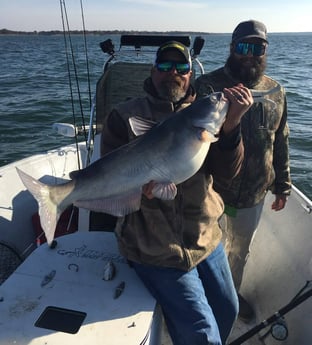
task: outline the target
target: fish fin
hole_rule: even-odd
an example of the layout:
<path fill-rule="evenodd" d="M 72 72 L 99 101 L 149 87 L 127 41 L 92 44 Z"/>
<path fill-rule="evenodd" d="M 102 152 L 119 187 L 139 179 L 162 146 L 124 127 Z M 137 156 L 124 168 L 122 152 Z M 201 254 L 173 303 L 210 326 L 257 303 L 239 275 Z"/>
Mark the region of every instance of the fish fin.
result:
<path fill-rule="evenodd" d="M 141 190 L 116 198 L 99 199 L 89 200 L 79 200 L 75 202 L 75 206 L 91 210 L 93 211 L 107 213 L 114 216 L 121 217 L 136 211 L 140 209 L 141 203 Z"/>
<path fill-rule="evenodd" d="M 177 188 L 175 184 L 172 182 L 168 183 L 156 183 L 153 188 L 152 191 L 153 196 L 163 200 L 173 200 L 176 196 L 177 192 Z"/>
<path fill-rule="evenodd" d="M 35 179 L 29 175 L 22 171 L 16 167 L 17 172 L 25 186 L 38 202 L 39 210 L 40 222 L 45 234 L 48 243 L 50 246 L 53 240 L 57 222 L 60 216 L 61 212 L 58 208 L 56 204 L 51 200 L 50 195 L 50 187 L 47 185 Z"/>
<path fill-rule="evenodd" d="M 136 136 L 139 136 L 144 134 L 157 124 L 157 122 L 150 120 L 149 120 L 136 116 L 132 117 L 130 117 L 128 121 L 131 128 L 131 129 Z"/>

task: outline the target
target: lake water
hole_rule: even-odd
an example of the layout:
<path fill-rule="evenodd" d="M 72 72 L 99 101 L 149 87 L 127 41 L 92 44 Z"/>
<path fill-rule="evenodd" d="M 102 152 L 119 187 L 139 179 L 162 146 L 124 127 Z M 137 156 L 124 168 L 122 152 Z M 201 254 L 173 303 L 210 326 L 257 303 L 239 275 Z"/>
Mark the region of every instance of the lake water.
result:
<path fill-rule="evenodd" d="M 90 99 L 94 94 L 97 81 L 101 74 L 106 57 L 99 47 L 101 41 L 111 38 L 118 50 L 119 36 L 87 36 L 90 83 L 90 94 L 88 81 L 83 36 L 72 36 L 72 43 L 76 68 L 79 81 L 79 89 L 82 99 L 82 105 L 75 101 L 72 106 L 65 50 L 64 37 L 60 35 L 51 36 L 25 35 L 21 36 L 0 36 L 0 146 L 0 166 L 7 164 L 22 158 L 67 144 L 73 143 L 73 139 L 61 137 L 52 130 L 52 123 L 57 122 L 66 122 L 73 123 L 73 108 L 76 115 L 75 124 L 82 125 L 81 108 L 87 124 L 89 120 Z M 298 34 L 269 34 L 269 42 L 267 74 L 277 80 L 286 88 L 288 103 L 288 120 L 291 132 L 290 137 L 291 176 L 294 184 L 311 199 L 312 197 L 312 81 L 311 75 L 312 67 L 311 51 L 312 45 L 312 33 Z M 228 55 L 230 38 L 229 34 L 213 34 L 204 36 L 205 44 L 199 57 L 206 72 L 223 65 Z M 78 100 L 78 88 L 73 80 L 73 99 Z M 72 78 L 74 72 L 71 67 Z M 73 61 L 70 55 L 68 60 Z"/>

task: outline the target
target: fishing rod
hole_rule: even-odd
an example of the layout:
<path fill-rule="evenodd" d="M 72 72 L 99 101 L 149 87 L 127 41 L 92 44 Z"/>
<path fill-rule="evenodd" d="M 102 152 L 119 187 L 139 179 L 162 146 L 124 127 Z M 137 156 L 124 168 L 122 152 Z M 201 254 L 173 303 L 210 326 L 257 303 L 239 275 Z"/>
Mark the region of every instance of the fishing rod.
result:
<path fill-rule="evenodd" d="M 272 315 L 268 318 L 257 325 L 242 335 L 232 342 L 227 345 L 238 345 L 242 344 L 247 340 L 251 338 L 261 330 L 271 325 L 272 325 L 270 332 L 275 339 L 280 340 L 285 340 L 288 335 L 287 325 L 283 321 L 283 316 L 295 308 L 306 300 L 312 296 L 312 287 L 307 291 L 303 293 L 303 292 L 312 282 L 312 281 L 308 281 L 305 285 L 293 299 L 286 305 Z"/>
<path fill-rule="evenodd" d="M 69 40 L 70 49 L 76 80 L 77 87 L 79 98 L 80 100 L 80 93 L 79 84 L 77 78 L 77 71 L 75 61 L 73 54 L 72 44 L 70 35 L 68 18 L 66 8 L 65 0 L 60 0 L 61 18 L 62 20 L 63 34 L 65 49 L 66 61 L 69 83 L 70 95 L 72 111 L 73 121 L 75 127 L 76 125 L 76 121 L 74 101 L 73 92 L 73 86 L 70 65 L 68 42 Z M 66 35 L 65 20 L 66 20 L 68 34 L 68 38 L 67 40 Z M 82 114 L 82 118 L 83 116 L 83 111 L 81 101 L 80 102 L 80 107 Z M 80 162 L 79 157 L 77 161 L 78 163 L 78 169 L 80 169 Z M 75 144 L 76 142 L 76 148 L 78 153 L 78 143 L 76 138 Z"/>
<path fill-rule="evenodd" d="M 94 96 L 92 100 L 91 92 L 89 63 L 88 50 L 86 38 L 86 31 L 85 26 L 84 11 L 83 7 L 82 0 L 80 0 L 80 4 L 82 21 L 83 28 L 84 46 L 85 51 L 86 67 L 87 71 L 88 91 L 89 99 L 90 115 L 89 126 L 86 126 L 84 122 L 83 123 L 83 129 L 85 134 L 87 130 L 89 127 L 88 134 L 86 141 L 86 146 L 88 154 L 86 158 L 85 166 L 89 165 L 91 157 L 91 143 L 94 139 L 93 123 L 94 119 L 96 100 L 96 96 Z"/>
<path fill-rule="evenodd" d="M 74 74 L 78 96 L 81 115 L 82 121 L 82 129 L 81 134 L 84 134 L 88 155 L 87 156 L 87 161 L 89 161 L 91 146 L 90 144 L 92 139 L 93 131 L 87 137 L 85 120 L 79 83 L 76 63 L 74 55 L 70 29 L 65 0 L 60 0 L 61 13 L 62 19 L 63 30 L 67 63 L 68 74 L 69 78 L 69 84 L 71 96 L 72 108 L 74 127 L 76 127 L 76 119 L 74 105 L 71 71 L 70 72 L 69 52 L 71 57 Z M 91 100 L 91 95 L 90 76 L 89 67 L 88 60 L 89 62 L 88 53 L 86 39 L 86 34 L 84 16 L 82 0 L 80 0 L 80 4 L 82 20 L 83 27 L 84 45 L 87 70 L 88 91 L 89 97 L 89 104 L 91 113 L 91 117 L 90 121 L 93 120 L 93 115 L 95 106 L 95 102 Z M 76 136 L 76 141 L 77 153 L 78 151 L 78 142 Z M 78 169 L 80 169 L 80 162 L 78 158 Z M 66 27 L 64 26 L 66 21 Z"/>
<path fill-rule="evenodd" d="M 86 66 L 87 72 L 88 90 L 89 100 L 90 110 L 92 106 L 91 93 L 90 76 L 89 63 L 88 50 L 86 36 L 85 22 L 84 15 L 84 11 L 83 7 L 82 0 L 80 0 L 80 4 L 82 21 L 83 28 L 84 46 L 85 52 Z"/>

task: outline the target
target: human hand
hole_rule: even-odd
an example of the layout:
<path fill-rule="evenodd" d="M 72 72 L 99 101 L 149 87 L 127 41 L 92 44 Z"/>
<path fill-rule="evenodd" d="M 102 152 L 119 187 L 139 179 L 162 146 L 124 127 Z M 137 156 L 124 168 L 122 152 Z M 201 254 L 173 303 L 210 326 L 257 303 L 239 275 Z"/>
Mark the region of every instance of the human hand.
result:
<path fill-rule="evenodd" d="M 228 133 L 232 131 L 240 122 L 242 117 L 248 110 L 254 102 L 253 97 L 250 90 L 242 84 L 239 84 L 235 86 L 230 88 L 224 88 L 223 92 L 225 96 L 230 102 L 229 109 L 227 114 L 226 119 L 223 125 L 223 129 L 224 133 Z"/>
<path fill-rule="evenodd" d="M 278 194 L 280 195 L 276 195 L 275 200 L 272 204 L 271 209 L 277 211 L 282 210 L 284 208 L 287 201 L 287 196 L 283 194 Z"/>

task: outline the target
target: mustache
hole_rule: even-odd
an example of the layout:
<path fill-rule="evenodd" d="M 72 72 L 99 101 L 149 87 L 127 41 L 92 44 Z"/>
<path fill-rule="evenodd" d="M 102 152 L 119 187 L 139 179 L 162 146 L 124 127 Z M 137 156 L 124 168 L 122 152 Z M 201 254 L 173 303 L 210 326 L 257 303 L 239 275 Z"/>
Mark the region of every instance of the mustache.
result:
<path fill-rule="evenodd" d="M 261 77 L 263 75 L 266 68 L 266 58 L 264 57 L 260 58 L 256 57 L 244 57 L 237 59 L 232 53 L 228 58 L 226 64 L 232 74 L 235 78 L 244 82 L 247 87 L 251 86 L 256 83 Z M 247 60 L 250 64 L 248 65 L 244 65 Z"/>
<path fill-rule="evenodd" d="M 175 82 L 179 83 L 183 82 L 183 78 L 180 75 L 176 74 L 174 75 L 167 75 L 166 78 L 163 79 L 164 82 Z"/>

